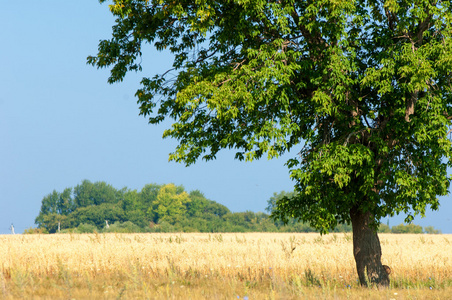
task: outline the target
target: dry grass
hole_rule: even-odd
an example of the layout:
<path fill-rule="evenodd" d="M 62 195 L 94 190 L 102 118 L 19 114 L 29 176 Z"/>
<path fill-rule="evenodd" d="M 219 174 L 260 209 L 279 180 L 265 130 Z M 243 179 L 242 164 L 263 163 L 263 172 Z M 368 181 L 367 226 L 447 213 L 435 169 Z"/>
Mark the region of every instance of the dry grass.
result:
<path fill-rule="evenodd" d="M 358 286 L 350 234 L 333 234 L 322 236 L 315 234 L 248 233 L 244 234 L 154 234 L 77 234 L 0 236 L 0 298 L 10 299 L 19 298 L 48 299 L 52 298 L 89 299 L 136 298 L 163 299 L 198 299 L 202 298 L 221 299 L 242 299 L 246 296 L 250 299 L 348 298 L 357 299 L 447 299 L 452 293 L 452 235 L 406 235 L 380 234 L 383 252 L 383 263 L 392 267 L 391 288 L 383 290 L 363 289 Z"/>

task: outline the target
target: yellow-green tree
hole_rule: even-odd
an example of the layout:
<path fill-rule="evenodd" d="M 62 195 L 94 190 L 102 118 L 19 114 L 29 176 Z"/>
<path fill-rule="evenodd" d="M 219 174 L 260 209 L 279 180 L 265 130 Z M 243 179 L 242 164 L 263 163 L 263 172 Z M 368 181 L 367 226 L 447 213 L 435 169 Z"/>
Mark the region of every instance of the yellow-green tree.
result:
<path fill-rule="evenodd" d="M 189 195 L 186 191 L 181 191 L 178 187 L 173 184 L 168 184 L 161 187 L 159 191 L 156 199 L 154 203 L 155 211 L 159 222 L 165 221 L 169 223 L 173 223 L 182 218 L 186 215 L 187 210 L 187 206 L 190 201 Z"/>

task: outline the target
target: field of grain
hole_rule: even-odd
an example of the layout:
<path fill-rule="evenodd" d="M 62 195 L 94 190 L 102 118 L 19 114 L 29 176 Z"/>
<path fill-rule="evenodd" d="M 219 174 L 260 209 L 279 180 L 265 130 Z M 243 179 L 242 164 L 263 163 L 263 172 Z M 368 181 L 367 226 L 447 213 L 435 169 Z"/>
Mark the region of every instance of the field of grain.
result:
<path fill-rule="evenodd" d="M 67 234 L 45 235 L 0 235 L 0 299 L 28 298 L 39 299 L 121 299 L 207 299 L 309 299 L 313 298 L 334 299 L 348 298 L 353 299 L 446 299 L 452 295 L 452 235 L 410 235 L 380 234 L 383 253 L 383 263 L 392 267 L 391 288 L 382 290 L 361 288 L 358 284 L 352 250 L 352 238 L 350 234 L 332 234 L 321 236 L 317 234 L 250 233 L 202 234 L 196 233 L 168 234 Z"/>

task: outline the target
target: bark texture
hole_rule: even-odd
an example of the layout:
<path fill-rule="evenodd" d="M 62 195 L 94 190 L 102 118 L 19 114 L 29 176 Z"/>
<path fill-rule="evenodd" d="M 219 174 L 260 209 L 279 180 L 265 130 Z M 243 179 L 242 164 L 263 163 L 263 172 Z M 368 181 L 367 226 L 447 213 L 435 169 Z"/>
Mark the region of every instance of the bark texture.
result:
<path fill-rule="evenodd" d="M 371 214 L 368 212 L 362 212 L 358 207 L 353 207 L 350 212 L 353 230 L 353 249 L 359 280 L 361 285 L 368 286 L 375 285 L 381 287 L 385 287 L 389 286 L 389 275 L 385 268 L 381 262 L 381 255 L 382 255 L 380 243 L 377 233 L 373 228 L 369 227 L 371 220 Z"/>

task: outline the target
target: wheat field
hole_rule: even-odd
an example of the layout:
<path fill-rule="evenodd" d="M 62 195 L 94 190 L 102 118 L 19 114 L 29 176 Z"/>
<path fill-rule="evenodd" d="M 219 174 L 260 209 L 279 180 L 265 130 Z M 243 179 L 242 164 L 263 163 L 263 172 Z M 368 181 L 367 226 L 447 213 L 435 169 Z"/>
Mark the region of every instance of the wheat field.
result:
<path fill-rule="evenodd" d="M 203 234 L 197 233 L 165 234 L 112 234 L 4 235 L 0 235 L 0 299 L 33 298 L 38 299 L 246 299 L 344 299 L 452 299 L 452 235 L 379 234 L 383 253 L 382 262 L 392 268 L 390 288 L 381 290 L 361 288 L 358 284 L 352 250 L 352 234 L 339 233 L 330 235 L 287 233 L 241 233 Z"/>

